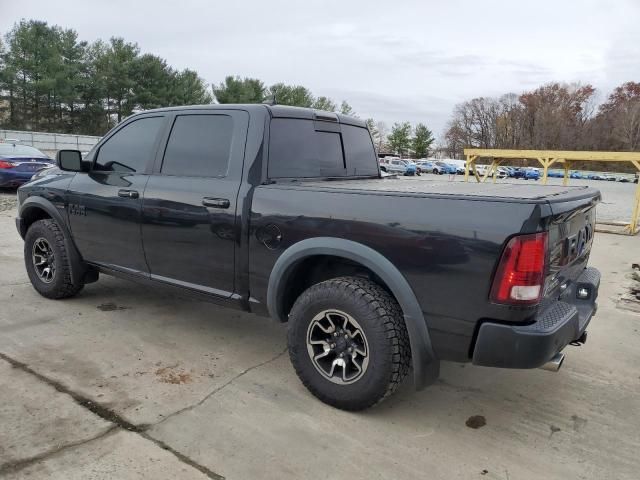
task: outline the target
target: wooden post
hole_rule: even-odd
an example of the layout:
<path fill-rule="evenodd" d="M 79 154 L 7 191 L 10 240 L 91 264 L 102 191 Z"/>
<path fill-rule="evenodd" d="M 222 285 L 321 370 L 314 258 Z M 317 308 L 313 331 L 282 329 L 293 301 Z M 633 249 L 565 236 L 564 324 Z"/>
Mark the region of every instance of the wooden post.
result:
<path fill-rule="evenodd" d="M 471 155 L 467 155 L 466 157 L 467 159 L 465 163 L 465 168 L 464 181 L 467 182 L 468 182 L 469 172 L 470 164 L 472 156 Z"/>
<path fill-rule="evenodd" d="M 569 172 L 570 166 L 570 162 L 565 159 L 563 167 L 564 167 L 564 172 L 563 185 L 566 186 L 568 185 L 569 177 L 570 176 Z"/>
<path fill-rule="evenodd" d="M 640 214 L 640 182 L 636 188 L 635 199 L 635 204 L 632 211 L 632 216 L 629 227 L 630 234 L 635 235 L 637 227 Z"/>
<path fill-rule="evenodd" d="M 634 206 L 633 207 L 631 220 L 629 226 L 629 232 L 631 235 L 635 235 L 640 215 L 640 182 L 639 182 L 635 192 Z M 640 173 L 640 161 L 631 161 L 638 170 Z"/>
<path fill-rule="evenodd" d="M 542 184 L 546 185 L 547 183 L 547 178 L 549 163 L 549 159 L 538 158 L 539 162 L 542 164 L 543 168 Z"/>

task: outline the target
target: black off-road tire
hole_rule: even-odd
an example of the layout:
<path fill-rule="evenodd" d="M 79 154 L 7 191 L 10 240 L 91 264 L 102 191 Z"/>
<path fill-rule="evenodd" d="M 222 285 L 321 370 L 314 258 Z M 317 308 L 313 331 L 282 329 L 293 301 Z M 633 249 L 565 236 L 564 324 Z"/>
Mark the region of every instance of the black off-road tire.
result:
<path fill-rule="evenodd" d="M 313 285 L 299 296 L 290 313 L 288 325 L 288 342 L 290 359 L 300 379 L 310 392 L 325 403 L 344 410 L 357 411 L 371 407 L 393 393 L 409 371 L 411 355 L 409 340 L 401 309 L 393 297 L 375 282 L 359 277 L 339 277 Z M 307 349 L 307 331 L 314 317 L 325 310 L 341 310 L 356 319 L 366 337 L 369 349 L 368 366 L 360 378 L 349 384 L 336 384 L 324 377 L 316 368 Z"/>
<path fill-rule="evenodd" d="M 82 290 L 84 283 L 74 283 L 72 280 L 70 263 L 63 232 L 55 221 L 50 219 L 35 221 L 29 228 L 25 236 L 24 251 L 25 266 L 30 280 L 36 291 L 46 298 L 59 299 L 72 297 Z M 39 238 L 44 238 L 52 249 L 55 266 L 55 273 L 50 283 L 46 283 L 38 276 L 32 257 L 33 245 Z"/>

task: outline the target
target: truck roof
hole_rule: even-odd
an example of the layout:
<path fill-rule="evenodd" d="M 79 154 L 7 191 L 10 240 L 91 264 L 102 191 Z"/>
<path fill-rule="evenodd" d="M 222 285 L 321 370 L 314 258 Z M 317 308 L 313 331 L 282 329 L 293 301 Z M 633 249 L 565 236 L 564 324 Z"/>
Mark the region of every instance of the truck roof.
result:
<path fill-rule="evenodd" d="M 258 104 L 206 104 L 202 105 L 190 105 L 158 108 L 139 112 L 133 115 L 143 114 L 151 112 L 160 112 L 171 111 L 211 109 L 242 110 L 258 112 L 260 110 L 269 112 L 272 117 L 281 118 L 293 118 L 315 120 L 330 121 L 362 127 L 366 127 L 366 123 L 362 119 L 338 113 L 324 111 L 311 108 L 282 105 Z"/>
<path fill-rule="evenodd" d="M 496 183 L 460 182 L 421 180 L 410 180 L 395 178 L 384 178 L 382 179 L 361 179 L 300 182 L 307 187 L 318 187 L 342 190 L 350 190 L 356 193 L 361 192 L 415 196 L 446 197 L 468 197 L 468 199 L 487 199 L 536 203 L 575 200 L 585 198 L 600 198 L 600 191 L 594 188 L 586 186 L 541 185 L 522 182 L 518 183 Z"/>

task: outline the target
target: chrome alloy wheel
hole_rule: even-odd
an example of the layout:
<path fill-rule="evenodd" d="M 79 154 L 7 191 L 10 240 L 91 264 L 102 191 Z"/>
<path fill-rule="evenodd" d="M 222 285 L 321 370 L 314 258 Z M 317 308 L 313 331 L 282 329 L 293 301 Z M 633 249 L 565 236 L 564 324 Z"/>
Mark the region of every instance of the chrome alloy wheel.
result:
<path fill-rule="evenodd" d="M 337 384 L 350 384 L 356 381 L 366 372 L 369 361 L 369 351 L 367 340 L 361 327 L 353 317 L 339 310 L 326 310 L 319 313 L 312 319 L 307 330 L 307 351 L 312 362 L 317 371 L 330 381 Z"/>
<path fill-rule="evenodd" d="M 44 237 L 40 237 L 33 243 L 32 252 L 32 260 L 35 271 L 40 280 L 41 280 L 45 283 L 51 283 L 53 280 L 56 272 L 55 257 L 52 249 L 48 241 Z"/>

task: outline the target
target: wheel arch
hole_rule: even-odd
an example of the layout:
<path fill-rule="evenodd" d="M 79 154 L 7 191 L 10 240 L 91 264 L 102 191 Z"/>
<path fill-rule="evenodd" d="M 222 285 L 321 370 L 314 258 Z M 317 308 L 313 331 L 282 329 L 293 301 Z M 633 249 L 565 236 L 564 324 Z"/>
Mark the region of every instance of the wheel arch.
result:
<path fill-rule="evenodd" d="M 24 239 L 29 228 L 35 221 L 46 219 L 51 219 L 55 221 L 63 233 L 66 250 L 69 257 L 72 280 L 77 283 L 85 280 L 85 275 L 87 272 L 87 267 L 83 260 L 81 255 L 74 242 L 67 224 L 59 210 L 53 203 L 43 197 L 33 196 L 26 199 L 20 206 L 19 213 L 18 230 L 22 238 Z"/>
<path fill-rule="evenodd" d="M 269 278 L 267 296 L 267 306 L 271 317 L 284 322 L 288 319 L 284 300 L 292 276 L 300 262 L 315 256 L 325 256 L 341 258 L 362 266 L 375 274 L 396 299 L 402 310 L 410 341 L 414 374 L 414 385 L 419 389 L 434 381 L 439 373 L 439 361 L 435 355 L 426 323 L 420 306 L 408 282 L 396 267 L 383 255 L 367 246 L 350 240 L 331 237 L 318 237 L 301 241 L 291 246 L 282 253 L 274 265 Z"/>

